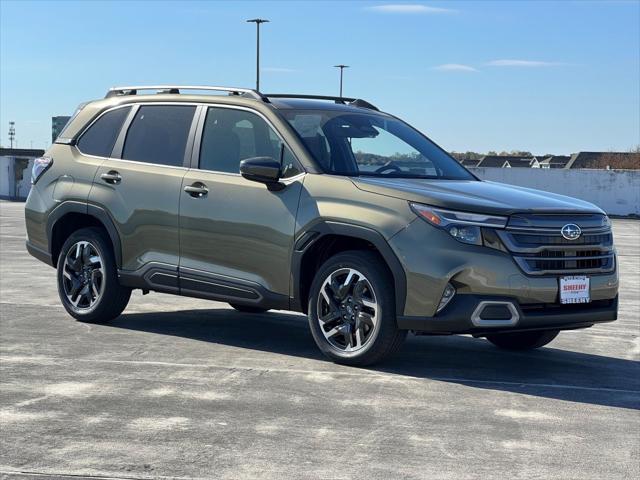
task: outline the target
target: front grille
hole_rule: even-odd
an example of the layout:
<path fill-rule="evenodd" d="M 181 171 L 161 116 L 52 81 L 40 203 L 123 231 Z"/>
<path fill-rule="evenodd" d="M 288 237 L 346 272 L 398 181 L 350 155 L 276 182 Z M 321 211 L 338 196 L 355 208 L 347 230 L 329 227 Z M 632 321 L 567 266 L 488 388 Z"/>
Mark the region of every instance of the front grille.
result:
<path fill-rule="evenodd" d="M 603 215 L 577 215 L 573 216 L 561 215 L 538 215 L 524 216 L 520 215 L 511 219 L 506 229 L 497 232 L 508 251 L 512 254 L 515 261 L 524 272 L 530 275 L 582 274 L 587 273 L 594 274 L 612 272 L 615 267 L 615 256 L 613 244 L 613 236 L 610 228 Z M 565 239 L 561 233 L 562 226 L 572 222 L 582 228 L 582 235 L 576 240 Z"/>

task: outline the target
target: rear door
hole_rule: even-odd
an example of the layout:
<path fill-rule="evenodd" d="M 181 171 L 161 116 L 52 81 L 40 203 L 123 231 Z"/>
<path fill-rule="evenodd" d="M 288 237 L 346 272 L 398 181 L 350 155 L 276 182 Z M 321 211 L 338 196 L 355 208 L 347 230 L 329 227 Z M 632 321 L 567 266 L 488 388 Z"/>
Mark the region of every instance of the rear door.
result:
<path fill-rule="evenodd" d="M 229 298 L 235 296 L 247 302 L 262 302 L 264 296 L 271 296 L 277 301 L 288 302 L 291 254 L 297 209 L 304 176 L 302 168 L 273 126 L 260 114 L 244 107 L 208 107 L 201 116 L 194 144 L 194 167 L 184 176 L 180 207 L 180 242 L 181 248 L 180 271 L 180 284 L 183 292 L 214 298 Z M 271 191 L 263 184 L 247 180 L 239 174 L 240 160 L 257 156 L 282 157 L 285 188 Z M 201 187 L 203 194 L 184 191 Z"/>
<path fill-rule="evenodd" d="M 187 171 L 185 162 L 190 156 L 196 106 L 180 104 L 143 104 L 133 106 L 114 147 L 113 157 L 105 160 L 98 170 L 90 197 L 90 202 L 106 210 L 114 222 L 121 240 L 122 270 L 141 272 L 152 283 L 177 291 L 177 267 L 179 260 L 179 207 L 182 179 Z"/>

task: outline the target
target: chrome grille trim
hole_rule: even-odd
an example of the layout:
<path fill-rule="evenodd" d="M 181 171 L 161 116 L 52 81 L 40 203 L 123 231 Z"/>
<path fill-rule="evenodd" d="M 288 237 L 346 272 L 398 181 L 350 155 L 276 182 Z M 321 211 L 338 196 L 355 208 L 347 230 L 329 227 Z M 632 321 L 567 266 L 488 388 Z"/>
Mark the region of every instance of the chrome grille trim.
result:
<path fill-rule="evenodd" d="M 582 234 L 577 240 L 568 240 L 561 236 L 559 227 L 519 227 L 509 226 L 504 230 L 495 230 L 499 237 L 506 248 L 512 255 L 514 260 L 521 270 L 528 275 L 538 276 L 588 274 L 602 274 L 614 271 L 615 267 L 615 252 L 612 232 L 610 226 L 588 227 L 583 228 L 577 220 L 576 222 L 582 229 Z"/>

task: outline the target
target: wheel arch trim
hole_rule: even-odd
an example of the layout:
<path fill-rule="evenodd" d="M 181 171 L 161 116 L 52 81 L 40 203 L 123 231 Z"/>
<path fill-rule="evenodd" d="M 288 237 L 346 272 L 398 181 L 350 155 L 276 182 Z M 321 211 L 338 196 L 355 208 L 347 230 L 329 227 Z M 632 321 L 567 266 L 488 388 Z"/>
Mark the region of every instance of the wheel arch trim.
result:
<path fill-rule="evenodd" d="M 372 244 L 380 254 L 391 272 L 394 283 L 396 310 L 397 315 L 403 315 L 407 288 L 406 275 L 401 263 L 397 256 L 385 238 L 377 231 L 364 226 L 336 221 L 322 220 L 311 225 L 298 233 L 295 240 L 292 255 L 292 294 L 291 305 L 294 310 L 302 311 L 303 300 L 301 296 L 301 284 L 303 275 L 302 268 L 303 259 L 310 247 L 316 245 L 318 241 L 330 235 L 337 235 L 366 241 Z"/>
<path fill-rule="evenodd" d="M 68 214 L 75 213 L 92 217 L 98 221 L 106 230 L 114 249 L 114 255 L 117 267 L 120 268 L 122 260 L 122 251 L 120 237 L 113 221 L 107 212 L 102 208 L 92 204 L 75 201 L 64 201 L 54 208 L 47 218 L 48 251 L 52 258 L 52 263 L 54 262 L 53 253 L 53 232 L 56 225 Z"/>

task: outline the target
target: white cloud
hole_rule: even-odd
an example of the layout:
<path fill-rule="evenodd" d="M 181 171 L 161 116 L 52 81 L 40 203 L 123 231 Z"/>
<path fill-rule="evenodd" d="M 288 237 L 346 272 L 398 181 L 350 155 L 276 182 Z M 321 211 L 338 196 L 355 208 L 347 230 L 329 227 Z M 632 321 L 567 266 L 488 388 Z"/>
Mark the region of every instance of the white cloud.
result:
<path fill-rule="evenodd" d="M 292 73 L 296 71 L 295 69 L 278 67 L 263 67 L 265 68 L 261 68 L 261 71 L 269 73 Z"/>
<path fill-rule="evenodd" d="M 457 64 L 451 63 L 449 64 L 444 64 L 433 67 L 434 70 L 445 71 L 470 72 L 478 72 L 477 69 L 471 66 L 462 64 Z"/>
<path fill-rule="evenodd" d="M 384 5 L 379 5 L 367 7 L 368 10 L 385 13 L 415 14 L 432 14 L 453 13 L 457 12 L 457 10 L 445 8 L 428 6 L 420 4 L 386 4 Z"/>
<path fill-rule="evenodd" d="M 529 60 L 503 59 L 498 60 L 494 60 L 487 63 L 486 65 L 490 66 L 505 67 L 527 67 L 532 68 L 541 67 L 545 67 L 562 66 L 567 64 L 560 62 L 535 61 Z"/>

